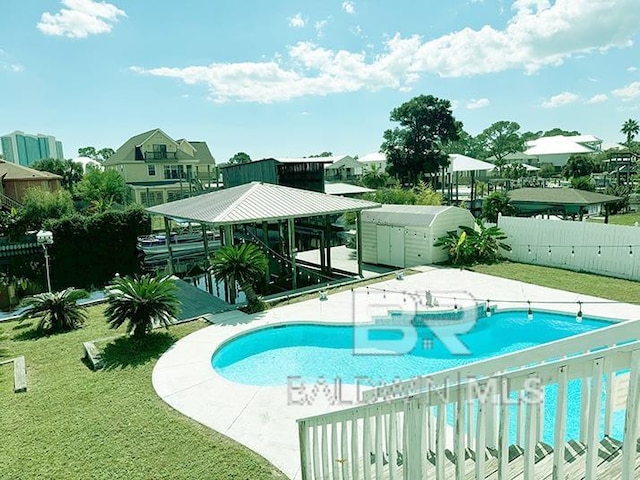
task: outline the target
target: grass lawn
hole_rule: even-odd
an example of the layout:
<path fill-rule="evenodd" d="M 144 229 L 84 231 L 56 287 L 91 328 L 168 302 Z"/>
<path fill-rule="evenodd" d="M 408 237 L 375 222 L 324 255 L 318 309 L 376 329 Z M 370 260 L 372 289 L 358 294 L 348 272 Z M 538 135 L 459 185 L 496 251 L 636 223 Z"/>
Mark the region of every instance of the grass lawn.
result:
<path fill-rule="evenodd" d="M 633 226 L 637 221 L 640 225 L 640 212 L 630 212 L 628 213 L 612 215 L 609 218 L 609 224 L 625 225 L 629 225 Z M 602 223 L 604 219 L 595 219 L 594 222 Z"/>
<path fill-rule="evenodd" d="M 159 331 L 137 344 L 126 338 L 100 342 L 106 366 L 102 371 L 92 372 L 82 361 L 84 341 L 114 336 L 117 332 L 109 329 L 103 317 L 104 306 L 89 307 L 90 318 L 84 328 L 72 332 L 39 338 L 34 331 L 35 322 L 0 322 L 0 360 L 25 354 L 28 373 L 28 391 L 21 394 L 13 394 L 13 367 L 9 365 L 0 366 L 0 478 L 15 479 L 199 479 L 282 479 L 287 478 L 260 456 L 224 436 L 185 417 L 168 406 L 156 395 L 151 383 L 151 373 L 158 357 L 178 339 L 202 327 L 202 323 L 194 322 L 173 327 L 167 331 Z"/>
<path fill-rule="evenodd" d="M 541 266 L 507 262 L 497 264 L 473 266 L 472 270 L 477 272 L 563 290 L 600 297 L 621 302 L 640 302 L 640 282 L 607 277 L 586 273 L 581 273 L 560 269 Z"/>

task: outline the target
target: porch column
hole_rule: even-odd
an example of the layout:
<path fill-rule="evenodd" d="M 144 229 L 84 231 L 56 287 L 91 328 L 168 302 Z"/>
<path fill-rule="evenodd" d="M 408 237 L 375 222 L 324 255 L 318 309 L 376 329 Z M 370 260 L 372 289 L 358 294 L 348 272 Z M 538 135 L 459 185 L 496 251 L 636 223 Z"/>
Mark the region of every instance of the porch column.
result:
<path fill-rule="evenodd" d="M 358 276 L 362 278 L 362 217 L 362 212 L 357 210 L 356 215 L 356 244 L 357 256 Z"/>
<path fill-rule="evenodd" d="M 212 280 L 211 273 L 209 269 L 210 265 L 210 254 L 208 240 L 207 228 L 206 224 L 203 223 L 201 224 L 203 237 L 203 242 L 205 257 L 205 280 L 207 288 L 208 293 L 212 294 L 213 292 Z"/>
<path fill-rule="evenodd" d="M 270 259 L 269 249 L 268 222 L 264 221 L 262 223 L 262 232 L 263 242 L 267 249 L 266 253 L 267 257 L 267 264 L 265 272 L 264 284 L 265 288 L 265 295 L 268 294 L 268 290 L 270 278 L 270 270 L 269 257 Z"/>
<path fill-rule="evenodd" d="M 222 240 L 224 246 L 233 246 L 234 241 L 233 234 L 233 225 L 223 225 L 223 236 Z M 236 292 L 235 283 L 230 282 L 226 281 L 227 285 L 226 287 L 228 294 L 228 300 L 230 304 L 235 304 L 236 298 Z"/>
<path fill-rule="evenodd" d="M 331 263 L 331 228 L 330 219 L 329 215 L 325 215 L 325 231 L 326 265 L 327 271 L 330 277 L 331 275 L 332 266 Z"/>
<path fill-rule="evenodd" d="M 292 281 L 292 288 L 293 290 L 297 289 L 297 273 L 295 253 L 295 242 L 294 219 L 292 218 L 287 219 L 288 225 L 288 236 L 289 258 L 291 263 Z"/>
<path fill-rule="evenodd" d="M 170 275 L 174 275 L 173 257 L 173 253 L 171 243 L 171 234 L 170 221 L 168 217 L 164 217 L 165 235 L 165 244 L 167 248 L 168 254 L 168 270 Z"/>

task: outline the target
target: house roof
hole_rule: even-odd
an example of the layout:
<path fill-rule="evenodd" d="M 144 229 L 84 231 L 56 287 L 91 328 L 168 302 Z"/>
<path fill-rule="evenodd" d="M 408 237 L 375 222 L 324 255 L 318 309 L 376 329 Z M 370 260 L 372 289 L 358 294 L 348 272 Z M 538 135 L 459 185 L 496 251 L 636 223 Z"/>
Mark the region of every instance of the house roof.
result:
<path fill-rule="evenodd" d="M 281 163 L 332 163 L 345 157 L 341 156 L 339 157 L 321 157 L 299 158 L 280 157 L 276 157 L 270 158 L 277 161 Z"/>
<path fill-rule="evenodd" d="M 555 205 L 589 205 L 616 202 L 622 199 L 619 197 L 581 190 L 569 188 L 522 188 L 509 191 L 508 195 L 512 203 L 541 203 Z"/>
<path fill-rule="evenodd" d="M 218 225 L 251 223 L 255 222 L 316 216 L 341 213 L 379 207 L 377 203 L 337 196 L 262 182 L 252 182 L 246 184 L 197 196 L 147 208 L 148 212 L 162 215 L 171 218 Z"/>
<path fill-rule="evenodd" d="M 347 195 L 367 193 L 374 192 L 375 190 L 364 187 L 359 186 L 346 183 L 335 182 L 337 183 L 325 183 L 325 193 L 331 195 Z"/>
<path fill-rule="evenodd" d="M 173 139 L 159 128 L 141 133 L 130 138 L 110 156 L 107 160 L 103 162 L 103 165 L 108 166 L 118 165 L 124 163 L 135 163 L 139 161 L 135 159 L 135 148 L 141 146 L 150 136 L 159 131 L 170 140 L 178 144 L 178 142 Z M 195 157 L 180 148 L 177 149 L 177 160 L 198 160 L 204 164 L 215 164 L 215 161 L 206 143 L 201 141 L 187 141 L 196 151 Z"/>
<path fill-rule="evenodd" d="M 0 160 L 0 178 L 7 180 L 25 180 L 48 179 L 52 180 L 57 179 L 62 179 L 62 177 L 58 175 L 49 172 L 37 170 L 2 160 Z"/>
<path fill-rule="evenodd" d="M 206 142 L 202 141 L 187 141 L 190 145 L 194 147 L 196 151 L 196 156 L 201 164 L 210 164 L 215 165 L 215 160 Z"/>
<path fill-rule="evenodd" d="M 533 156 L 542 155 L 565 154 L 592 153 L 594 150 L 582 144 L 587 143 L 600 142 L 600 140 L 591 135 L 568 136 L 556 135 L 558 136 L 543 137 L 527 142 L 527 148 L 524 153 Z"/>
<path fill-rule="evenodd" d="M 382 162 L 386 161 L 386 156 L 384 153 L 378 152 L 373 152 L 358 158 L 358 161 L 365 163 L 372 162 Z"/>
<path fill-rule="evenodd" d="M 387 225 L 420 226 L 424 227 L 431 225 L 437 216 L 452 209 L 457 209 L 462 210 L 457 207 L 449 206 L 433 206 L 411 205 L 382 205 L 381 207 L 373 210 L 367 210 L 362 212 L 362 220 L 365 222 Z M 473 218 L 469 211 L 469 217 Z"/>
<path fill-rule="evenodd" d="M 493 170 L 496 165 L 473 158 L 459 154 L 450 154 L 449 156 L 450 164 L 448 170 L 451 172 L 483 171 Z"/>

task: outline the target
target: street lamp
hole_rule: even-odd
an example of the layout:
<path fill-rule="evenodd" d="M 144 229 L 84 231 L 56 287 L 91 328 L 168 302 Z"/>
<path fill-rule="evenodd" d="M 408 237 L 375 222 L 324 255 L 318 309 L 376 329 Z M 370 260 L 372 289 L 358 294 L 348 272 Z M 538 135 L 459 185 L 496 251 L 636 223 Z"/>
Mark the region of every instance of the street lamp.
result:
<path fill-rule="evenodd" d="M 36 235 L 37 243 L 43 247 L 44 253 L 46 271 L 46 275 L 48 291 L 50 292 L 52 291 L 51 286 L 49 256 L 47 248 L 47 245 L 50 245 L 54 243 L 53 238 L 53 233 L 50 231 L 39 230 Z"/>

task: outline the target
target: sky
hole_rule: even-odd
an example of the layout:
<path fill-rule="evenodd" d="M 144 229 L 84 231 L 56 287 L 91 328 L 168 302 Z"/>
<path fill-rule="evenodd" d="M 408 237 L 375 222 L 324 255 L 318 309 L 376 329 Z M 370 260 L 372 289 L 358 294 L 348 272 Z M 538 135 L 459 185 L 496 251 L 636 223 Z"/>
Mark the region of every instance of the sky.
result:
<path fill-rule="evenodd" d="M 388 120 L 391 110 L 418 94 L 432 95 L 452 101 L 454 115 L 473 136 L 500 119 L 518 122 L 524 132 L 562 128 L 596 136 L 608 142 L 625 141 L 619 129 L 626 118 L 640 119 L 640 0 L 455 0 L 439 1 L 393 0 L 185 0 L 177 1 L 156 0 L 4 0 L 0 24 L 0 135 L 16 130 L 53 135 L 63 142 L 66 158 L 74 157 L 80 146 L 119 148 L 130 136 L 159 127 L 174 139 L 205 140 L 219 163 L 242 150 L 254 158 L 307 156 L 325 151 L 359 156 L 379 150 L 384 130 L 395 126 Z"/>

